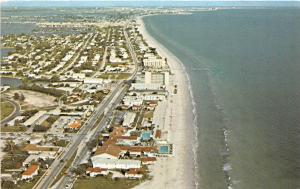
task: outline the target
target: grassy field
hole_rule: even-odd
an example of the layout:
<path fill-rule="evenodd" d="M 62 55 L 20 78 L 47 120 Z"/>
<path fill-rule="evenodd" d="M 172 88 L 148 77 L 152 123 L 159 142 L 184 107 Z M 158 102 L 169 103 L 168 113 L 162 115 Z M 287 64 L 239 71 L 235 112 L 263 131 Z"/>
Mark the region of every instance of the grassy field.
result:
<path fill-rule="evenodd" d="M 24 132 L 28 129 L 26 127 L 22 126 L 2 126 L 1 128 L 1 132 Z"/>
<path fill-rule="evenodd" d="M 5 118 L 11 114 L 14 110 L 14 106 L 9 102 L 6 101 L 2 101 L 1 104 L 1 120 Z"/>
<path fill-rule="evenodd" d="M 109 178 L 103 177 L 93 177 L 95 178 L 79 179 L 77 180 L 74 186 L 74 189 L 116 189 L 128 189 L 132 188 L 137 185 L 143 181 L 137 180 L 131 180 L 125 179 L 113 180 Z"/>

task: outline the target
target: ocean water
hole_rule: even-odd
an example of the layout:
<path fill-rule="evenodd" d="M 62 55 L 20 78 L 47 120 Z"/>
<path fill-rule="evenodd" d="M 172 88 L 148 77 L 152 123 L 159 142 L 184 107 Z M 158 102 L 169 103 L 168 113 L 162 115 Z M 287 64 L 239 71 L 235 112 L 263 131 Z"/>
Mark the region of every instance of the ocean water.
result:
<path fill-rule="evenodd" d="M 196 180 L 200 189 L 221 189 L 226 188 L 249 189 L 295 189 L 300 188 L 300 9 L 277 8 L 271 9 L 225 10 L 200 12 L 190 15 L 175 15 L 153 16 L 144 18 L 146 28 L 151 35 L 159 41 L 183 62 L 191 80 L 192 89 L 197 111 L 197 133 L 198 139 Z"/>

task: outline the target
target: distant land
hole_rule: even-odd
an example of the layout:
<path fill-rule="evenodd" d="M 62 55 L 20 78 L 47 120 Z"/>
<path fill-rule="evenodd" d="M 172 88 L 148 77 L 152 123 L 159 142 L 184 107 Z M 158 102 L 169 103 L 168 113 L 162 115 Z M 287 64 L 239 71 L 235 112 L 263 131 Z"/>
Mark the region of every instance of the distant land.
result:
<path fill-rule="evenodd" d="M 300 1 L 7 1 L 2 3 L 2 8 L 11 7 L 71 7 L 156 7 L 160 8 L 173 7 L 217 7 L 215 6 L 224 7 L 300 7 Z"/>

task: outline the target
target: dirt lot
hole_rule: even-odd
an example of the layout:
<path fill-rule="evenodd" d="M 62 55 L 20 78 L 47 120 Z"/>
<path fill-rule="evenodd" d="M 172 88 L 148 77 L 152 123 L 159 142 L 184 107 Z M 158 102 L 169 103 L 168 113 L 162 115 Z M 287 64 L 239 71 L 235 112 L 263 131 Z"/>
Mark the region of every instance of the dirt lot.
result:
<path fill-rule="evenodd" d="M 55 102 L 56 97 L 48 95 L 43 93 L 27 90 L 12 90 L 7 93 L 7 95 L 12 99 L 15 93 L 23 94 L 25 98 L 24 102 L 21 102 L 21 106 L 24 111 L 24 108 L 28 109 L 36 107 L 45 107 L 50 106 L 57 105 L 57 102 Z"/>

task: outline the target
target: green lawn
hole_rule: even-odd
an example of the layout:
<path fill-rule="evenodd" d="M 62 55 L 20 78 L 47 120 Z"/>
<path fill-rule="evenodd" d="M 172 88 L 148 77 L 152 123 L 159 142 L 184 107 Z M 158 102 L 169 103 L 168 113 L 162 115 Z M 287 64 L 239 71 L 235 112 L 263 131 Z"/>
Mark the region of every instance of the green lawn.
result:
<path fill-rule="evenodd" d="M 28 129 L 26 127 L 22 126 L 2 126 L 1 128 L 1 132 L 24 132 Z"/>
<path fill-rule="evenodd" d="M 144 118 L 153 118 L 153 111 L 146 111 L 144 114 Z"/>
<path fill-rule="evenodd" d="M 27 182 L 23 181 L 21 183 L 17 183 L 19 184 L 13 189 L 32 189 L 33 187 L 38 181 L 44 173 L 46 171 L 42 170 L 44 171 L 40 171 L 38 176 L 35 176 L 34 179 Z"/>
<path fill-rule="evenodd" d="M 14 107 L 10 102 L 4 101 L 2 102 L 1 103 L 1 120 L 5 118 L 11 114 L 14 110 Z"/>
<path fill-rule="evenodd" d="M 117 180 L 113 180 L 109 178 L 103 177 L 93 177 L 95 178 L 79 179 L 77 180 L 74 186 L 74 189 L 128 189 L 132 188 L 137 185 L 143 181 L 137 180 L 121 179 Z"/>

